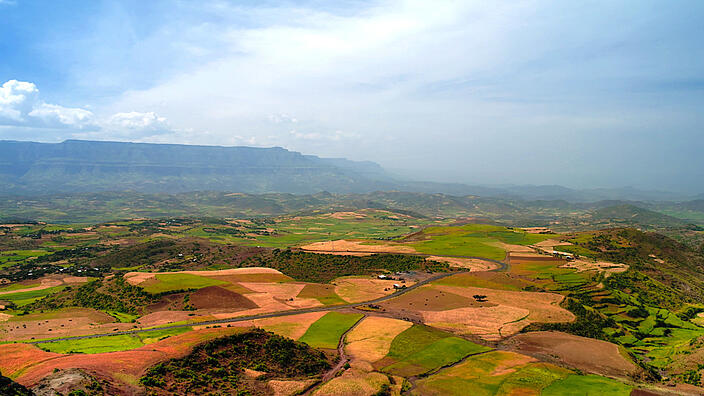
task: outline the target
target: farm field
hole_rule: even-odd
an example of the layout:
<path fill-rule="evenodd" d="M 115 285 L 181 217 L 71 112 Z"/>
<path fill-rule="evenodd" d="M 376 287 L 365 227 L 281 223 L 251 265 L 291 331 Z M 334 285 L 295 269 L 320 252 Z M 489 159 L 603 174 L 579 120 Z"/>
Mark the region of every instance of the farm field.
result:
<path fill-rule="evenodd" d="M 316 348 L 331 349 L 337 348 L 341 336 L 363 317 L 361 314 L 348 314 L 333 312 L 329 312 L 311 325 L 303 336 L 297 340 Z"/>
<path fill-rule="evenodd" d="M 0 348 L 0 373 L 30 387 L 76 373 L 115 385 L 109 392 L 124 393 L 184 386 L 177 377 L 164 376 L 165 385 L 152 375 L 173 359 L 200 353 L 200 346 L 242 333 L 258 341 L 271 339 L 292 356 L 323 356 L 327 363 L 308 378 L 270 360 L 271 368 L 240 365 L 237 348 L 230 351 L 240 382 L 261 395 L 308 391 L 312 394 L 504 394 L 629 394 L 633 388 L 697 395 L 704 354 L 704 305 L 649 276 L 643 264 L 670 265 L 672 249 L 657 250 L 657 245 L 633 260 L 633 235 L 586 233 L 554 234 L 547 227 L 526 229 L 458 222 L 448 218 L 418 219 L 410 215 L 370 209 L 251 219 L 134 219 L 103 224 L 59 226 L 35 224 L 8 227 L 0 237 L 0 245 L 14 261 L 0 272 Z M 184 360 L 178 370 L 192 370 Z M 553 250 L 578 255 L 571 258 Z M 82 335 L 99 337 L 65 339 Z"/>

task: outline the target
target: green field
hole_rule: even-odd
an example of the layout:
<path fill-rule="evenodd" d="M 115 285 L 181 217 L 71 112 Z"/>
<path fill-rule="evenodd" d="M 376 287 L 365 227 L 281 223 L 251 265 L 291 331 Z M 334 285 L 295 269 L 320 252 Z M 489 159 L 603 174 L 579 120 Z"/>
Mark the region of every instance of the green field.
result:
<path fill-rule="evenodd" d="M 4 292 L 13 291 L 30 288 L 40 286 L 40 283 L 35 283 L 31 284 L 15 284 L 8 286 L 0 288 L 0 292 Z"/>
<path fill-rule="evenodd" d="M 564 379 L 556 381 L 544 389 L 541 395 L 548 396 L 573 395 L 578 396 L 620 396 L 618 395 L 626 396 L 630 395 L 632 389 L 631 386 L 624 384 L 615 380 L 595 375 L 573 375 L 568 376 Z"/>
<path fill-rule="evenodd" d="M 410 243 L 418 252 L 429 254 L 471 256 L 483 257 L 498 260 L 503 260 L 507 252 L 497 244 L 502 243 L 522 245 L 530 245 L 556 236 L 552 234 L 532 234 L 522 231 L 499 226 L 476 224 L 469 224 L 461 226 L 429 227 L 423 230 L 421 236 L 426 240 Z"/>
<path fill-rule="evenodd" d="M 297 298 L 315 298 L 320 302 L 325 305 L 333 305 L 343 304 L 347 303 L 335 293 L 334 287 L 329 285 L 311 284 L 307 284 L 302 291 L 298 294 Z"/>
<path fill-rule="evenodd" d="M 21 307 L 29 304 L 46 296 L 63 290 L 66 286 L 56 286 L 40 290 L 26 291 L 21 291 L 14 293 L 0 295 L 0 300 L 10 301 L 10 302 L 14 303 L 17 307 Z"/>
<path fill-rule="evenodd" d="M 421 395 L 469 395 L 478 396 L 538 394 L 545 388 L 556 381 L 567 377 L 571 371 L 547 363 L 527 363 L 512 365 L 511 360 L 519 356 L 510 352 L 497 351 L 469 357 L 458 365 L 441 370 L 431 376 L 418 380 L 416 394 Z M 563 394 L 568 395 L 573 394 L 568 392 Z"/>
<path fill-rule="evenodd" d="M 168 337 L 184 333 L 193 329 L 189 327 L 170 329 L 158 330 L 128 335 L 119 335 L 91 338 L 72 340 L 57 341 L 39 344 L 37 345 L 42 349 L 50 352 L 63 353 L 81 353 L 90 354 L 121 351 L 135 349 Z"/>
<path fill-rule="evenodd" d="M 315 348 L 319 348 L 336 349 L 339 343 L 340 338 L 344 332 L 353 326 L 363 315 L 359 314 L 346 314 L 334 312 L 329 312 L 311 325 L 306 332 L 298 341 L 303 342 Z"/>
<path fill-rule="evenodd" d="M 387 358 L 395 362 L 383 368 L 383 371 L 396 375 L 407 376 L 418 375 L 458 361 L 468 355 L 488 351 L 490 348 L 473 343 L 444 332 L 420 325 L 414 325 L 398 335 L 392 342 Z"/>
<path fill-rule="evenodd" d="M 434 223 L 429 220 L 397 218 L 391 212 L 372 210 L 363 210 L 358 212 L 364 217 L 335 218 L 325 213 L 315 215 L 291 217 L 284 217 L 275 222 L 260 226 L 247 225 L 246 233 L 233 233 L 233 227 L 228 225 L 197 227 L 184 231 L 186 235 L 202 237 L 221 243 L 236 243 L 281 248 L 304 245 L 315 242 L 340 239 L 370 238 L 368 239 L 396 237 L 410 233 L 416 230 L 412 226 L 424 225 Z M 263 231 L 268 228 L 273 229 L 273 232 Z"/>
<path fill-rule="evenodd" d="M 154 294 L 178 290 L 198 289 L 210 286 L 215 286 L 228 284 L 225 282 L 200 276 L 189 274 L 176 273 L 174 274 L 159 274 L 155 275 L 156 279 L 154 282 L 150 281 L 144 282 L 142 287 L 146 291 Z"/>

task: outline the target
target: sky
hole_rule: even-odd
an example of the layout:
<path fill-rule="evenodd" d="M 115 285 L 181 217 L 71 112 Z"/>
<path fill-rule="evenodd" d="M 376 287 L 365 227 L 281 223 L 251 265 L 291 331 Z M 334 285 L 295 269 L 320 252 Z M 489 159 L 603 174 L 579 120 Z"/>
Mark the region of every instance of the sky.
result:
<path fill-rule="evenodd" d="M 657 1 L 443 1 L 388 0 L 370 1 L 183 1 L 99 1 L 0 0 L 0 139 L 50 142 L 77 139 L 217 145 L 278 146 L 307 154 L 375 161 L 390 170 L 415 179 L 496 185 L 510 184 L 559 185 L 581 188 L 630 186 L 654 190 L 703 193 L 704 185 L 704 2 L 699 0 Z"/>

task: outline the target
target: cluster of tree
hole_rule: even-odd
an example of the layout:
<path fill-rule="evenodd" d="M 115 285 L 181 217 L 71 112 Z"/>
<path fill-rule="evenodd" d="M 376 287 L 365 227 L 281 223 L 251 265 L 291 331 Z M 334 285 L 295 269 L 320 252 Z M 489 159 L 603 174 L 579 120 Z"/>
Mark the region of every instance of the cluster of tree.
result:
<path fill-rule="evenodd" d="M 548 323 L 532 324 L 522 330 L 525 331 L 537 331 L 541 330 L 556 331 L 561 331 L 585 337 L 611 341 L 612 339 L 603 332 L 604 328 L 619 326 L 614 320 L 602 314 L 596 310 L 590 307 L 586 307 L 577 300 L 572 298 L 566 298 L 566 308 L 575 315 L 576 321 L 565 323 Z"/>
<path fill-rule="evenodd" d="M 249 369 L 267 372 L 264 379 L 281 378 L 307 378 L 319 375 L 330 368 L 330 364 L 323 353 L 304 344 L 260 329 L 254 329 L 249 331 L 212 340 L 196 346 L 190 354 L 182 358 L 174 359 L 155 365 L 140 380 L 149 392 L 175 394 L 236 394 L 242 390 L 256 393 L 257 385 L 263 386 L 263 382 L 258 384 L 244 375 L 244 369 Z"/>
<path fill-rule="evenodd" d="M 250 257 L 240 265 L 250 267 L 261 266 L 274 268 L 297 280 L 311 282 L 326 283 L 340 276 L 373 274 L 381 271 L 400 272 L 416 271 L 441 272 L 449 271 L 449 264 L 425 260 L 425 258 L 418 256 L 395 254 L 377 254 L 369 256 L 353 256 L 322 254 L 279 249 L 275 249 L 269 253 Z"/>
<path fill-rule="evenodd" d="M 8 396 L 32 396 L 35 394 L 33 392 L 22 385 L 15 382 L 9 378 L 4 376 L 0 375 L 0 394 Z"/>
<path fill-rule="evenodd" d="M 95 280 L 76 288 L 68 287 L 59 293 L 47 296 L 27 306 L 26 310 L 51 310 L 66 307 L 78 307 L 93 308 L 99 310 L 138 314 L 142 311 L 144 307 L 159 300 L 161 296 L 148 293 L 141 288 L 127 283 L 122 276 L 115 276 L 109 279 L 101 279 Z"/>

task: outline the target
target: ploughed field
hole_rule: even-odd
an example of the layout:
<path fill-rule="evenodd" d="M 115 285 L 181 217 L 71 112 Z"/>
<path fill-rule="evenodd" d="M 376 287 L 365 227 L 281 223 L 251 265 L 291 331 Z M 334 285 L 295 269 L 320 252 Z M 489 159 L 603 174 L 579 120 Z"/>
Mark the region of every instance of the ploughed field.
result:
<path fill-rule="evenodd" d="M 197 394 L 216 393 L 350 395 L 417 394 L 421 395 L 502 394 L 700 394 L 704 329 L 697 301 L 654 279 L 633 256 L 632 234 L 554 234 L 547 228 L 516 229 L 493 225 L 471 224 L 450 225 L 451 219 L 420 219 L 379 209 L 262 219 L 195 220 L 191 219 L 135 220 L 95 225 L 14 224 L 3 228 L 0 279 L 0 374 L 34 390 L 54 388 L 63 394 L 78 389 L 90 394 Z M 644 257 L 656 264 L 677 260 L 651 248 Z M 671 304 L 657 306 L 652 290 L 672 292 Z M 629 256 L 610 253 L 611 248 L 630 251 Z"/>

